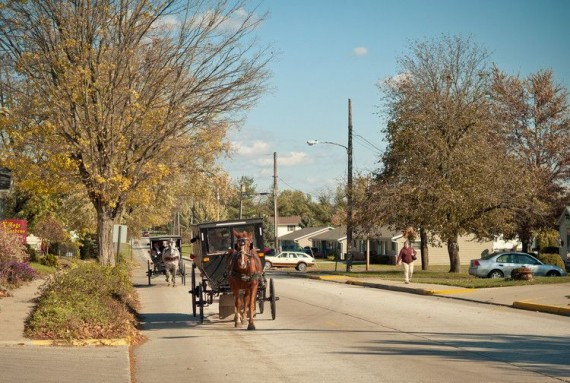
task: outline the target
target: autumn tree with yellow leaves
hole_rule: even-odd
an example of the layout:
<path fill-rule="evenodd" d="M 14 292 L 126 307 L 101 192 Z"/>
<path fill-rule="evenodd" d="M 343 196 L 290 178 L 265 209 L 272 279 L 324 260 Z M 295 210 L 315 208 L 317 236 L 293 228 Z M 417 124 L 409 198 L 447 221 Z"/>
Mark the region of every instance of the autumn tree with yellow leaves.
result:
<path fill-rule="evenodd" d="M 29 187 L 81 187 L 96 212 L 100 263 L 113 266 L 112 227 L 130 204 L 143 205 L 151 199 L 153 188 L 168 188 L 175 184 L 182 169 L 197 169 L 211 164 L 213 159 L 223 148 L 226 131 L 260 96 L 268 75 L 266 68 L 272 53 L 258 45 L 253 34 L 262 20 L 255 12 L 247 11 L 241 2 L 192 0 L 183 2 L 172 0 L 41 0 L 15 1 L 7 0 L 0 7 L 0 47 L 2 51 L 2 90 L 9 93 L 5 105 L 12 117 L 6 159 L 23 181 L 36 182 Z"/>

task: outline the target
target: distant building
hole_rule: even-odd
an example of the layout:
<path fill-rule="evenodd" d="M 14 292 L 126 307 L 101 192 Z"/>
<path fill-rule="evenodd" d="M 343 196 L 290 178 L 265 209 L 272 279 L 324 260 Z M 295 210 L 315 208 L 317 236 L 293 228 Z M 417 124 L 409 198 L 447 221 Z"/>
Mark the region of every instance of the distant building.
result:
<path fill-rule="evenodd" d="M 284 216 L 282 217 L 278 217 L 277 227 L 277 237 L 280 237 L 295 231 L 302 229 L 301 224 L 301 216 Z M 275 218 L 271 217 L 271 222 L 273 222 Z"/>
<path fill-rule="evenodd" d="M 510 240 L 504 240 L 503 236 L 502 235 L 498 236 L 497 236 L 493 242 L 493 251 L 521 251 L 522 249 L 522 242 L 517 238 Z"/>
<path fill-rule="evenodd" d="M 322 233 L 333 231 L 332 227 L 327 226 L 325 227 L 319 227 L 303 228 L 290 233 L 284 235 L 279 238 L 280 245 L 282 250 L 294 250 L 299 248 L 310 247 L 314 247 L 311 242 L 311 238 Z"/>
<path fill-rule="evenodd" d="M 380 263 L 389 264 L 395 264 L 396 257 L 406 241 L 401 231 L 393 231 L 386 227 L 377 227 L 367 236 L 362 234 L 354 236 L 352 247 L 353 259 L 357 261 L 365 260 L 367 247 L 371 257 L 375 257 Z M 343 226 L 311 237 L 313 247 L 317 247 L 322 255 L 329 255 L 333 254 L 340 255 L 340 259 L 344 259 L 346 251 L 346 227 Z M 477 241 L 473 235 L 460 236 L 458 240 L 461 265 L 468 265 L 471 259 L 477 259 L 493 250 L 493 241 Z M 442 246 L 428 245 L 429 261 L 430 265 L 449 265 L 449 258 L 446 245 L 442 242 Z M 410 244 L 417 250 L 419 262 L 420 240 L 418 239 Z"/>

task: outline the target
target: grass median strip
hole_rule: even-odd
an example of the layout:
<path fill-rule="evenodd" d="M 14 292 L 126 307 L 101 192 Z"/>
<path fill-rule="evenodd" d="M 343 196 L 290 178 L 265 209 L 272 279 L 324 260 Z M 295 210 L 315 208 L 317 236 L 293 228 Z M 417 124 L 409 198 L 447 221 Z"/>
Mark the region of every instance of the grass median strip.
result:
<path fill-rule="evenodd" d="M 36 305 L 25 324 L 25 335 L 36 340 L 44 340 L 62 342 L 67 344 L 97 342 L 101 343 L 113 339 L 128 339 L 137 336 L 135 311 L 138 306 L 138 300 L 131 282 L 128 268 L 124 263 L 114 267 L 105 267 L 93 262 L 82 262 L 70 269 L 56 273 L 40 288 L 41 292 Z"/>
<path fill-rule="evenodd" d="M 529 281 L 521 281 L 502 279 L 479 278 L 468 274 L 468 266 L 462 265 L 459 273 L 449 273 L 449 266 L 441 265 L 436 265 L 430 266 L 430 270 L 421 270 L 420 265 L 416 265 L 416 269 L 413 277 L 414 283 L 440 285 L 460 287 L 470 291 L 471 289 L 514 286 L 540 284 L 551 284 L 566 283 L 570 282 L 570 276 L 564 277 L 536 277 Z M 354 265 L 351 272 L 346 272 L 344 264 L 337 265 L 333 262 L 326 262 L 318 261 L 318 268 L 311 269 L 308 274 L 312 276 L 318 276 L 330 278 L 357 278 L 365 280 L 369 278 L 377 278 L 389 281 L 403 281 L 403 273 L 401 266 L 387 265 L 369 265 L 369 270 L 367 271 L 365 265 L 361 264 Z"/>

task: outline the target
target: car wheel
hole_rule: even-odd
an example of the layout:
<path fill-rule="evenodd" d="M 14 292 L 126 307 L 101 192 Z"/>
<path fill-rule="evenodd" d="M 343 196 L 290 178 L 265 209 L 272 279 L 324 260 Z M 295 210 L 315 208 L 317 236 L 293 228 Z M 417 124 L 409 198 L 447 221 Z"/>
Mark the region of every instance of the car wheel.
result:
<path fill-rule="evenodd" d="M 267 261 L 266 261 L 264 266 L 264 270 L 269 270 L 272 266 L 271 262 Z"/>
<path fill-rule="evenodd" d="M 546 273 L 547 278 L 548 277 L 557 277 L 562 275 L 558 272 L 554 270 L 552 270 Z"/>
<path fill-rule="evenodd" d="M 488 275 L 489 278 L 497 279 L 499 278 L 503 278 L 504 276 L 503 272 L 499 270 L 492 270 Z"/>
<path fill-rule="evenodd" d="M 307 268 L 307 265 L 304 263 L 299 263 L 297 266 L 297 270 L 301 272 L 305 272 Z"/>

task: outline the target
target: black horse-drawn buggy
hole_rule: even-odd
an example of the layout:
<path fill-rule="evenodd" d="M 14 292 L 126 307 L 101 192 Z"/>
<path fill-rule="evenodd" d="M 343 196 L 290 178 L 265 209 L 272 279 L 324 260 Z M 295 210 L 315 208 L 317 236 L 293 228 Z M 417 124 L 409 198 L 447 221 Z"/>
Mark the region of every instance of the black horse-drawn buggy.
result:
<path fill-rule="evenodd" d="M 215 296 L 219 296 L 219 314 L 220 320 L 234 313 L 234 297 L 229 280 L 232 272 L 227 268 L 232 262 L 231 257 L 237 255 L 239 242 L 245 240 L 239 236 L 248 236 L 248 245 L 250 252 L 255 254 L 261 262 L 261 269 L 257 278 L 257 293 L 255 299 L 258 305 L 259 313 L 264 313 L 264 302 L 270 302 L 272 320 L 276 318 L 276 298 L 274 282 L 271 277 L 268 282 L 263 271 L 265 262 L 264 253 L 260 250 L 264 249 L 262 219 L 245 219 L 243 220 L 212 222 L 197 225 L 195 232 L 196 236 L 193 240 L 194 245 L 191 257 L 194 261 L 191 274 L 192 288 L 189 292 L 192 294 L 192 307 L 194 316 L 199 312 L 200 324 L 204 319 L 204 307 L 213 303 Z M 196 270 L 199 270 L 202 280 L 198 284 Z"/>
<path fill-rule="evenodd" d="M 155 236 L 149 237 L 149 248 L 150 260 L 147 261 L 147 268 L 148 284 L 151 285 L 151 280 L 160 275 L 167 276 L 166 269 L 163 257 L 165 251 L 170 251 L 169 248 L 172 244 L 175 246 L 178 253 L 178 258 L 176 261 L 176 275 L 180 276 L 183 285 L 186 285 L 186 267 L 181 255 L 182 245 L 181 237 L 173 235 L 162 235 L 160 236 Z"/>

